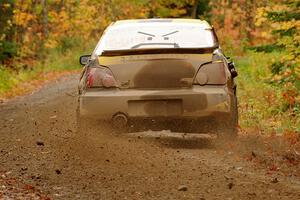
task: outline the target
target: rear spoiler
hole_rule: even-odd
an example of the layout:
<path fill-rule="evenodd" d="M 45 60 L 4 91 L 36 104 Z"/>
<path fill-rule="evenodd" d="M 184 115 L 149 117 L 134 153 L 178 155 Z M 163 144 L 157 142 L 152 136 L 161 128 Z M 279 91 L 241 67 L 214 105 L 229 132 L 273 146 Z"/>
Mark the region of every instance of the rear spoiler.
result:
<path fill-rule="evenodd" d="M 210 47 L 208 48 L 168 48 L 152 49 L 154 48 L 146 49 L 137 49 L 119 50 L 103 51 L 101 55 L 102 56 L 116 56 L 133 55 L 152 54 L 161 54 L 178 53 L 197 54 L 203 54 L 212 53 L 219 47 Z"/>

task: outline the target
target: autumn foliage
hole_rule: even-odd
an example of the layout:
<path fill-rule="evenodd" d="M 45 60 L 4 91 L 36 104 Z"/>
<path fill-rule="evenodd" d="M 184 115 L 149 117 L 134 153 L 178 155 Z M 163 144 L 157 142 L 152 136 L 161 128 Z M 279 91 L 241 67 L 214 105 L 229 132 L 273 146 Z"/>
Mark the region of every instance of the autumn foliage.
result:
<path fill-rule="evenodd" d="M 246 66 L 249 69 L 243 69 L 249 74 L 240 74 L 244 77 L 251 76 L 253 80 L 258 77 L 263 83 L 257 92 L 263 94 L 263 105 L 269 105 L 272 115 L 276 116 L 276 122 L 284 112 L 291 118 L 297 118 L 300 114 L 300 49 L 299 45 L 300 39 L 300 0 L 294 0 L 192 0 L 79 0 L 0 0 L 0 96 L 2 88 L 10 89 L 9 84 L 17 85 L 20 81 L 14 79 L 15 74 L 36 70 L 37 62 L 48 63 L 49 58 L 53 51 L 64 57 L 70 56 L 77 49 L 89 46 L 90 41 L 98 40 L 105 27 L 115 20 L 121 19 L 167 17 L 174 18 L 198 18 L 207 20 L 215 27 L 224 50 L 227 55 L 248 59 L 253 58 L 254 62 Z M 240 109 L 246 112 L 245 116 L 259 115 L 264 108 L 248 98 L 240 105 L 248 105 Z M 263 52 L 262 56 L 272 59 L 263 62 L 257 61 L 257 58 L 252 56 L 252 52 Z M 251 64 L 262 63 L 269 70 L 263 70 Z M 241 80 L 241 85 L 246 84 L 251 87 L 249 80 Z M 253 112 L 249 109 L 249 105 L 253 107 Z M 278 56 L 272 57 L 274 52 Z M 7 79 L 8 75 L 13 78 Z M 260 76 L 263 72 L 264 76 Z"/>

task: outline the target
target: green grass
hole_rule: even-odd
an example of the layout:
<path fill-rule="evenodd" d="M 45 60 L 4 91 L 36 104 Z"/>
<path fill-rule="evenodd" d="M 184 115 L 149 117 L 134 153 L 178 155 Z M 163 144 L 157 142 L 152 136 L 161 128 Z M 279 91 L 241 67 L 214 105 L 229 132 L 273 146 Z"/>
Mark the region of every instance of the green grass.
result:
<path fill-rule="evenodd" d="M 17 71 L 5 68 L 4 66 L 0 66 L 0 97 L 6 93 L 10 91 L 15 87 L 18 87 L 19 83 L 26 82 L 33 80 L 38 79 L 41 73 L 54 72 L 59 72 L 80 69 L 81 67 L 79 64 L 79 56 L 85 54 L 91 53 L 96 43 L 95 42 L 91 42 L 83 47 L 77 44 L 68 48 L 67 50 L 63 50 L 60 48 L 49 50 L 46 55 L 46 59 L 41 60 L 33 62 L 34 66 L 26 70 L 22 69 Z"/>
<path fill-rule="evenodd" d="M 248 52 L 245 56 L 239 58 L 235 58 L 237 68 L 239 72 L 238 81 L 238 92 L 240 116 L 240 126 L 243 128 L 254 128 L 263 132 L 264 133 L 282 133 L 286 131 L 300 131 L 300 117 L 292 113 L 291 111 L 284 109 L 284 101 L 282 97 L 282 92 L 284 88 L 270 85 L 267 81 L 271 74 L 270 70 L 268 66 L 273 59 L 281 57 L 281 53 L 276 52 L 270 53 L 262 53 Z"/>

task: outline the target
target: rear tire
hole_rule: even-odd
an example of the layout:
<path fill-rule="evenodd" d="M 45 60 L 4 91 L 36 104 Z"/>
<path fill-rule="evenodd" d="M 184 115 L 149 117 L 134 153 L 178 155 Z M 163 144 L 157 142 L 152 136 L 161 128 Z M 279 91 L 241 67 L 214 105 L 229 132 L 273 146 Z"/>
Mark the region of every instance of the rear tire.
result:
<path fill-rule="evenodd" d="M 113 125 L 111 121 L 99 120 L 87 118 L 82 117 L 80 114 L 79 108 L 77 108 L 76 115 L 76 132 L 78 136 L 86 136 L 92 134 L 118 134 L 126 132 L 128 132 L 128 127 L 123 127 L 121 128 L 117 127 L 113 127 Z"/>
<path fill-rule="evenodd" d="M 218 133 L 218 138 L 225 139 L 236 139 L 238 135 L 238 128 L 237 130 L 238 122 L 238 105 L 237 98 L 235 95 L 233 98 L 232 110 L 231 113 L 229 117 L 226 121 L 219 122 Z"/>

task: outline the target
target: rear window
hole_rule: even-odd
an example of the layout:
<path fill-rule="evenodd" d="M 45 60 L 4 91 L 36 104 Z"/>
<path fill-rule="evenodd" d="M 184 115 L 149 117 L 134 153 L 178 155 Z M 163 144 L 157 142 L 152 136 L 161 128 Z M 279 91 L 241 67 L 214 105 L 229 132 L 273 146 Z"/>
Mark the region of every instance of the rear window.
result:
<path fill-rule="evenodd" d="M 212 30 L 203 28 L 202 24 L 190 23 L 138 23 L 131 24 L 127 24 L 112 26 L 108 28 L 103 36 L 100 41 L 95 51 L 96 55 L 100 55 L 104 51 L 124 50 L 139 49 L 146 49 L 169 48 L 208 48 L 216 46 L 216 40 L 212 31 Z"/>

